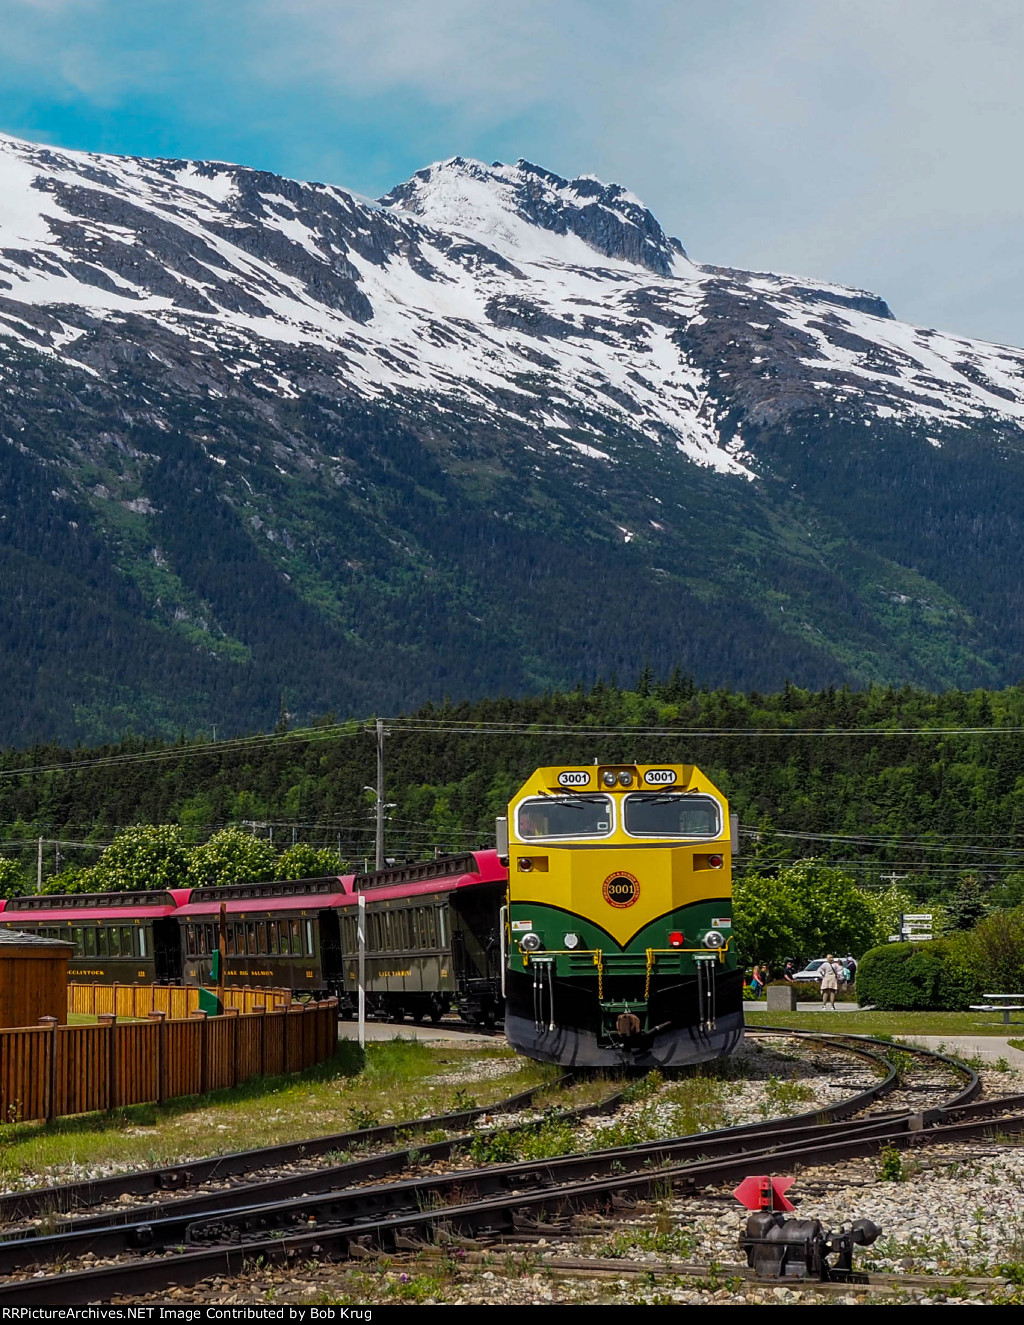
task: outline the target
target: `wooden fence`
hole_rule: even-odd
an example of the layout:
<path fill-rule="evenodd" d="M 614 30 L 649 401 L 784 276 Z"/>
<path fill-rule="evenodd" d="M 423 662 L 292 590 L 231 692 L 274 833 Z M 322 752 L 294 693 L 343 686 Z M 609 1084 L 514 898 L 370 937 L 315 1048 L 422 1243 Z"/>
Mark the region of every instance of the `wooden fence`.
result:
<path fill-rule="evenodd" d="M 68 1013 L 144 1018 L 155 1012 L 161 1012 L 171 1019 L 184 1019 L 199 1009 L 200 988 L 193 986 L 119 984 L 103 985 L 68 983 Z M 229 986 L 219 991 L 224 1007 L 246 1014 L 264 1008 L 287 1008 L 292 1002 L 291 991 L 280 988 L 269 988 Z"/>
<path fill-rule="evenodd" d="M 337 1004 L 335 1000 L 243 1012 L 233 1009 L 213 1019 L 198 1011 L 183 1019 L 171 1019 L 161 1011 L 152 1012 L 146 1021 L 118 1023 L 113 1015 L 100 1014 L 99 1025 L 60 1026 L 54 1018 L 44 1018 L 38 1027 L 0 1029 L 0 1122 L 28 1121 L 168 1099 L 236 1085 L 251 1078 L 299 1071 L 332 1058 L 337 1046 Z"/>

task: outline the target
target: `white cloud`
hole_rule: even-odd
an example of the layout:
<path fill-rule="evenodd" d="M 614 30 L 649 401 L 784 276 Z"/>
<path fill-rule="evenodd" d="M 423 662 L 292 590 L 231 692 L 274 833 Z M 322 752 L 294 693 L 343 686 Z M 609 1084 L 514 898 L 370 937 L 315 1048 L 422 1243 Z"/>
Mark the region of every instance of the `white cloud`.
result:
<path fill-rule="evenodd" d="M 1024 7 L 1016 0 L 754 0 L 383 0 L 216 0 L 0 0 L 0 54 L 39 71 L 40 80 L 109 105 L 161 86 L 186 85 L 192 61 L 206 62 L 205 99 L 183 93 L 180 113 L 211 125 L 248 115 L 262 97 L 266 110 L 256 123 L 294 170 L 334 178 L 355 159 L 358 134 L 375 141 L 359 160 L 358 187 L 389 187 L 393 165 L 427 142 L 431 153 L 489 155 L 495 141 L 564 173 L 592 171 L 639 191 L 699 260 L 786 270 L 867 285 L 887 296 L 901 315 L 975 334 L 1024 340 L 1023 262 L 1016 242 L 1024 215 L 1024 179 L 1017 167 L 1024 103 Z M 186 22 L 196 35 L 168 53 L 164 38 Z M 317 105 L 316 123 L 300 129 L 309 104 Z"/>

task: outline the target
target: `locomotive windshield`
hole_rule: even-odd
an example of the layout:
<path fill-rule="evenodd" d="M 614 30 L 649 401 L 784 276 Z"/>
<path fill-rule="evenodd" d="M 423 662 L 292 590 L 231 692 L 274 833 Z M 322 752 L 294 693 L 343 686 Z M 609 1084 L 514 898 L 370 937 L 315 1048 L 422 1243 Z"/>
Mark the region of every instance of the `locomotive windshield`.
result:
<path fill-rule="evenodd" d="M 649 792 L 626 796 L 624 804 L 624 825 L 626 832 L 634 836 L 655 837 L 679 836 L 691 838 L 717 838 L 721 832 L 721 811 L 718 802 L 709 796 L 663 792 Z"/>
<path fill-rule="evenodd" d="M 554 796 L 531 799 L 521 804 L 517 813 L 517 830 L 520 840 L 556 837 L 572 838 L 608 835 L 612 827 L 612 809 L 609 797 L 602 795 Z"/>

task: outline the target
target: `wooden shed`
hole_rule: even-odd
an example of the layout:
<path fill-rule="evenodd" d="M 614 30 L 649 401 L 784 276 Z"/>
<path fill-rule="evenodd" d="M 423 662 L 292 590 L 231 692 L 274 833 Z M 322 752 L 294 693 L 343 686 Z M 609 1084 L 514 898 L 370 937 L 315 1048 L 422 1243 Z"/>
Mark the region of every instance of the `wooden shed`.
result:
<path fill-rule="evenodd" d="M 23 1027 L 36 1025 L 41 1017 L 52 1016 L 61 1024 L 66 1024 L 68 1012 L 67 1002 L 68 962 L 74 950 L 73 944 L 31 933 L 12 930 L 0 930 L 0 1027 Z"/>

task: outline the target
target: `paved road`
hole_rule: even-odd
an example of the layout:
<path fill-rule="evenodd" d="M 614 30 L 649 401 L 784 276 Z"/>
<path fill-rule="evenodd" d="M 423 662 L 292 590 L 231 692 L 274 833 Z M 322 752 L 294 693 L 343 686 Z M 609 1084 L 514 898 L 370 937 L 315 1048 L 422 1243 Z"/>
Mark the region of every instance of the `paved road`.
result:
<path fill-rule="evenodd" d="M 499 1033 L 488 1035 L 454 1022 L 437 1025 L 404 1023 L 385 1023 L 372 1021 L 366 1023 L 366 1042 L 376 1042 L 399 1038 L 472 1047 L 504 1044 L 504 1037 Z M 1024 1070 L 1024 1051 L 1009 1046 L 1007 1036 L 973 1036 L 969 1034 L 943 1037 L 923 1035 L 907 1036 L 908 1040 L 927 1048 L 941 1049 L 953 1056 L 972 1058 L 976 1056 L 993 1062 L 1002 1057 L 1016 1070 Z M 355 1021 L 339 1021 L 339 1039 L 358 1039 L 358 1027 Z M 838 1014 L 822 1013 L 823 1026 L 840 1028 L 843 1024 Z M 744 1004 L 745 1013 L 767 1011 L 766 1004 Z M 820 1003 L 798 1003 L 798 1011 L 820 1010 Z M 840 1011 L 857 1011 L 856 1003 L 838 1004 Z M 1024 1039 L 1024 1025 L 1014 1037 Z M 756 1027 L 756 1017 L 752 1017 L 748 1024 Z"/>
<path fill-rule="evenodd" d="M 365 1028 L 365 1038 L 367 1042 L 385 1041 L 398 1038 L 414 1039 L 426 1042 L 462 1044 L 469 1046 L 504 1044 L 504 1037 L 500 1034 L 487 1034 L 457 1023 L 426 1024 L 416 1025 L 409 1022 L 395 1023 L 368 1021 Z M 358 1040 L 358 1023 L 354 1021 L 339 1021 L 339 1039 Z"/>
<path fill-rule="evenodd" d="M 1020 1034 L 1011 1037 L 959 1035 L 946 1037 L 917 1035 L 905 1037 L 908 1041 L 931 1049 L 938 1049 L 955 1057 L 980 1058 L 991 1062 L 1004 1057 L 1014 1069 L 1024 1069 L 1024 1051 L 1009 1046 L 1008 1038 L 1024 1039 Z"/>
<path fill-rule="evenodd" d="M 1009 1036 L 959 1034 L 947 1036 L 921 1035 L 906 1035 L 906 1039 L 925 1048 L 939 1049 L 953 1056 L 971 1058 L 976 1057 L 993 1062 L 1003 1057 L 1015 1069 L 1024 1070 L 1024 1051 L 1011 1047 L 1008 1043 L 1009 1038 L 1024 1039 L 1024 1022 L 1014 1030 L 1012 1023 Z M 819 1002 L 799 1002 L 797 1011 L 822 1011 L 822 1026 L 835 1024 L 837 1030 L 843 1025 L 840 1017 L 824 1010 Z M 748 1001 L 744 1003 L 744 1014 L 755 1014 L 747 1017 L 747 1025 L 756 1026 L 758 1013 L 764 1014 L 768 1011 L 766 1001 L 754 1002 Z M 839 1013 L 857 1011 L 859 1005 L 852 1003 L 836 1004 Z"/>
<path fill-rule="evenodd" d="M 762 1001 L 744 1001 L 743 1008 L 745 1014 L 768 1014 L 767 1000 Z M 797 1002 L 796 1011 L 804 1012 L 811 1011 L 822 1011 L 824 1015 L 829 1016 L 833 1015 L 829 1010 L 825 1009 L 820 1001 Z M 839 1012 L 852 1012 L 860 1010 L 857 1003 L 841 1002 L 835 1005 Z"/>

